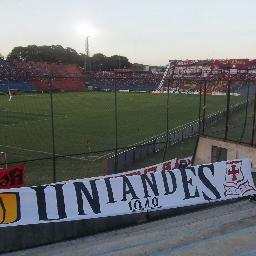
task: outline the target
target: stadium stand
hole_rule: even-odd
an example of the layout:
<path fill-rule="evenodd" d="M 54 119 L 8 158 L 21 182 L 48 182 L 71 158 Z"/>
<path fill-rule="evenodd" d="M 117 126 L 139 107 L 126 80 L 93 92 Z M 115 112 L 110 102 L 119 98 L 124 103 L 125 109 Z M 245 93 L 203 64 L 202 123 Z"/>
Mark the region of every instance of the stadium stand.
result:
<path fill-rule="evenodd" d="M 57 78 L 52 81 L 53 91 L 85 91 L 86 89 L 82 80 L 83 76 L 80 70 L 77 66 L 73 65 L 55 64 L 40 63 L 30 62 L 18 62 L 10 63 L 4 60 L 0 60 L 0 91 L 8 91 L 9 89 L 28 92 L 33 90 L 33 88 L 41 91 L 45 91 L 49 90 L 49 85 L 47 80 L 43 80 L 42 77 L 51 76 Z"/>
<path fill-rule="evenodd" d="M 17 78 L 22 80 L 26 80 L 31 82 L 33 87 L 41 91 L 49 91 L 49 84 L 47 79 L 42 79 L 42 77 L 49 76 L 54 78 L 52 81 L 52 87 L 55 92 L 62 91 L 87 91 L 83 81 L 83 76 L 80 69 L 76 65 L 53 64 L 33 62 L 14 62 L 15 69 L 17 74 Z"/>
<path fill-rule="evenodd" d="M 79 67 L 70 64 L 68 65 L 55 63 L 49 64 L 50 63 L 31 62 L 15 61 L 11 63 L 1 59 L 0 62 L 0 90 L 5 90 L 9 88 L 24 91 L 30 91 L 33 89 L 41 91 L 50 91 L 49 77 L 53 77 L 51 85 L 54 92 L 74 91 L 86 91 L 89 85 L 93 90 L 112 91 L 116 90 L 123 91 L 148 92 L 157 92 L 158 87 L 163 76 L 164 72 L 141 71 L 129 69 L 121 70 L 88 72 L 84 75 Z M 228 69 L 236 68 L 238 74 L 243 74 L 247 73 L 253 75 L 256 70 L 256 60 L 228 60 L 222 61 L 218 60 L 214 60 L 209 64 L 201 62 L 196 65 L 186 63 L 189 61 L 180 61 L 179 65 L 176 70 L 174 75 L 175 81 L 170 81 L 170 74 L 167 75 L 166 80 L 161 91 L 166 92 L 169 83 L 171 93 L 198 94 L 200 89 L 200 83 L 203 87 L 203 82 L 198 82 L 198 78 L 203 77 L 203 72 L 208 69 L 211 74 L 208 78 L 206 94 L 224 94 L 227 89 L 226 82 L 221 78 L 229 73 Z M 246 90 L 243 82 L 236 83 L 232 83 L 231 91 L 237 93 L 245 94 Z"/>
<path fill-rule="evenodd" d="M 4 60 L 0 59 L 0 91 L 7 92 L 10 90 L 14 90 L 21 91 L 29 92 L 33 90 L 31 83 L 19 81 L 16 80 L 17 76 L 16 71 L 12 64 Z"/>
<path fill-rule="evenodd" d="M 157 73 L 149 72 L 139 72 L 127 73 L 103 72 L 98 72 L 96 73 L 91 73 L 89 78 L 91 86 L 96 90 L 112 91 L 116 88 L 118 90 L 141 91 L 149 92 L 156 90 L 160 82 L 164 72 L 155 72 Z M 175 93 L 198 94 L 200 89 L 200 84 L 196 80 L 185 81 L 180 80 L 172 82 L 168 81 L 164 84 L 163 91 L 167 91 L 167 85 L 169 82 L 170 88 L 170 92 Z M 224 93 L 226 90 L 226 84 L 221 81 L 211 81 L 207 83 L 206 94 L 212 94 L 215 92 Z M 203 85 L 202 81 L 201 83 L 202 87 Z"/>
<path fill-rule="evenodd" d="M 0 83 L 6 82 L 7 81 L 11 81 L 9 80 L 13 81 L 13 80 L 16 75 L 15 70 L 10 63 L 2 59 L 0 59 Z"/>
<path fill-rule="evenodd" d="M 89 80 L 90 80 L 90 84 L 94 89 L 99 90 L 108 90 L 112 91 L 116 88 L 118 90 L 141 91 L 152 91 L 156 89 L 162 77 L 162 73 L 142 72 L 127 72 L 123 73 L 119 72 L 97 72 L 91 74 Z"/>

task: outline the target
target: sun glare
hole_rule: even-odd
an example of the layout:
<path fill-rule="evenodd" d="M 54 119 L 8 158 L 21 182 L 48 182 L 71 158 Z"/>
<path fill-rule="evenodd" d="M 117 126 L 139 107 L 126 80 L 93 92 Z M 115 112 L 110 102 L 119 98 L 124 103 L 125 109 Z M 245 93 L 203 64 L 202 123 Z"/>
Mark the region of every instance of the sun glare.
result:
<path fill-rule="evenodd" d="M 81 36 L 87 37 L 88 36 L 95 36 L 99 33 L 98 32 L 93 25 L 92 25 L 88 23 L 80 23 L 76 25 L 76 29 L 77 33 Z"/>

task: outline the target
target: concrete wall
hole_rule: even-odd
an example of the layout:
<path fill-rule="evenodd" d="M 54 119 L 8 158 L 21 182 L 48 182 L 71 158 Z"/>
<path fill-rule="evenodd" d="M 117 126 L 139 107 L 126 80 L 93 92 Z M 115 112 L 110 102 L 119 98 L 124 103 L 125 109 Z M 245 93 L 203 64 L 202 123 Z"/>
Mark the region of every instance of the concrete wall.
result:
<path fill-rule="evenodd" d="M 131 225 L 138 224 L 147 221 L 147 214 L 130 214 L 132 215 L 127 215 L 84 220 L 64 222 L 39 224 L 0 228 L 0 253 L 5 252 L 27 248 L 33 247 L 46 244 L 72 239 L 105 231 L 108 231 Z"/>
<path fill-rule="evenodd" d="M 223 201 L 194 206 L 155 211 L 153 212 L 132 214 L 119 216 L 101 218 L 66 222 L 52 223 L 41 224 L 20 226 L 12 227 L 0 228 L 0 253 L 23 249 L 57 242 L 61 241 L 74 239 L 80 237 L 95 234 L 100 232 L 109 231 L 129 226 L 143 223 L 147 221 L 151 221 L 189 212 L 203 209 L 218 205 L 228 204 L 242 199 L 232 199 L 234 200 Z"/>
<path fill-rule="evenodd" d="M 252 161 L 252 171 L 256 173 L 256 148 L 248 145 L 228 141 L 224 141 L 219 139 L 208 137 L 200 137 L 198 145 L 195 156 L 194 165 L 200 164 L 209 163 L 211 162 L 211 158 L 212 146 L 215 146 L 228 149 L 227 150 L 227 160 L 230 160 L 244 158 L 250 158 Z"/>

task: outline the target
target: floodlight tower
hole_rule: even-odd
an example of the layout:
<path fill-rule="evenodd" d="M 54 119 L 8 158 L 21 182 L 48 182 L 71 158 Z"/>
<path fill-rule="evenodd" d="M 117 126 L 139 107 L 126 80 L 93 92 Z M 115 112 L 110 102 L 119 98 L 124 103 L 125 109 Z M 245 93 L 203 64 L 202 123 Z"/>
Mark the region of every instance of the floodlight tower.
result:
<path fill-rule="evenodd" d="M 84 63 L 84 67 L 85 71 L 90 71 L 90 63 L 89 56 L 90 58 L 89 53 L 89 36 L 86 36 L 85 43 L 85 54 Z"/>
<path fill-rule="evenodd" d="M 84 65 L 84 70 L 86 71 L 90 71 L 91 69 L 90 57 L 89 48 L 89 37 L 94 37 L 96 33 L 97 32 L 93 26 L 85 22 L 84 22 L 77 25 L 77 30 L 80 35 L 85 39 L 85 48 Z"/>

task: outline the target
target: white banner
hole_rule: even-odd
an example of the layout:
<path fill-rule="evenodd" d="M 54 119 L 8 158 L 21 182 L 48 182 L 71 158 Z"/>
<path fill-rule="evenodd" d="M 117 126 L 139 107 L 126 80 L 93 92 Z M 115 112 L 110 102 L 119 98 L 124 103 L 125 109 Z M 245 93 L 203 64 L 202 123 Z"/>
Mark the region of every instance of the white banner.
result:
<path fill-rule="evenodd" d="M 124 172 L 116 174 L 112 174 L 104 177 L 116 177 L 125 175 L 128 176 L 144 174 L 154 172 L 160 171 L 164 170 L 167 171 L 175 169 L 183 168 L 187 167 L 191 167 L 192 156 L 187 156 L 189 157 L 181 158 L 182 159 L 175 158 L 165 162 L 147 167 L 146 167 L 139 169 L 126 172 Z"/>
<path fill-rule="evenodd" d="M 256 190 L 251 175 L 251 161 L 247 159 L 237 160 L 203 165 L 171 170 L 171 165 L 164 163 L 154 166 L 157 167 L 148 172 L 129 175 L 98 177 L 90 179 L 76 180 L 53 184 L 15 189 L 4 190 L 0 190 L 0 227 L 66 221 L 112 216 L 180 207 L 224 200 L 255 194 Z"/>

